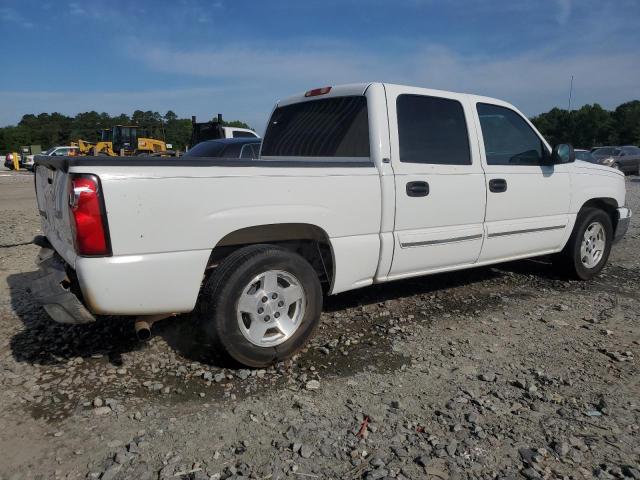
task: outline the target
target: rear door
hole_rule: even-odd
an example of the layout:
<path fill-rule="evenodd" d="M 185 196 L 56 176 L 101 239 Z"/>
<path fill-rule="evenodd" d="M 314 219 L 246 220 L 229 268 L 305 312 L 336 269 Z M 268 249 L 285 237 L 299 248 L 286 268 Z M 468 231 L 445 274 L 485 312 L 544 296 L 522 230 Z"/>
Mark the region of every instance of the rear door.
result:
<path fill-rule="evenodd" d="M 389 278 L 399 278 L 471 264 L 477 261 L 482 247 L 486 195 L 484 176 L 480 161 L 476 132 L 470 107 L 464 95 L 414 88 L 387 86 L 387 94 L 392 160 L 395 181 L 396 207 L 394 235 L 395 247 Z"/>
<path fill-rule="evenodd" d="M 506 105 L 477 102 L 476 109 L 482 147 L 482 155 L 487 184 L 486 235 L 480 261 L 495 261 L 546 253 L 559 249 L 566 236 L 571 193 L 570 174 L 571 165 L 545 165 L 545 159 L 550 153 L 548 147 L 529 122 L 518 112 Z"/>

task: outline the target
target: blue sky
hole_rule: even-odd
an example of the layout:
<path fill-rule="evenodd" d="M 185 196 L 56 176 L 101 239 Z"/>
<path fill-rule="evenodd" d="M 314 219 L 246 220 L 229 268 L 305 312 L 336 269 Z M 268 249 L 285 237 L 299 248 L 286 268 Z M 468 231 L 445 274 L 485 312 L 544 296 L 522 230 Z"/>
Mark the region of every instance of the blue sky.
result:
<path fill-rule="evenodd" d="M 164 112 L 170 109 L 184 117 L 209 118 L 220 111 L 227 119 L 242 119 L 261 131 L 276 100 L 316 86 L 365 81 L 385 81 L 490 95 L 511 101 L 530 116 L 567 103 L 570 78 L 574 74 L 574 106 L 596 102 L 610 108 L 626 100 L 640 98 L 640 0 L 514 0 L 508 1 L 472 0 L 343 0 L 251 1 L 247 0 L 73 1 L 0 0 L 0 56 L 3 72 L 0 76 L 0 126 L 17 123 L 23 114 L 56 111 L 68 114 L 91 110 L 130 114 L 134 108 Z"/>

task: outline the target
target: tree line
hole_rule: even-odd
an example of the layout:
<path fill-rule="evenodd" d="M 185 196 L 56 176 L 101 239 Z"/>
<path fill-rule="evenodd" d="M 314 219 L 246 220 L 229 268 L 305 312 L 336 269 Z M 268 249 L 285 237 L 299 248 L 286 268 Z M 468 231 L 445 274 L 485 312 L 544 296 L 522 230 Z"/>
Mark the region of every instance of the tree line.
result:
<path fill-rule="evenodd" d="M 567 142 L 572 144 L 577 148 L 588 148 L 605 145 L 640 145 L 640 99 L 621 104 L 612 111 L 602 108 L 599 104 L 585 105 L 579 109 L 570 111 L 558 108 L 554 108 L 548 112 L 536 116 L 531 119 L 535 126 L 551 144 Z"/>
<path fill-rule="evenodd" d="M 131 116 L 124 114 L 114 116 L 94 111 L 79 113 L 73 117 L 67 116 L 56 112 L 52 113 L 28 114 L 24 115 L 17 125 L 0 128 L 0 154 L 12 151 L 17 151 L 21 146 L 32 145 L 40 145 L 44 149 L 60 145 L 67 145 L 71 142 L 80 139 L 92 142 L 98 140 L 99 130 L 108 129 L 115 125 L 136 125 L 147 131 L 152 138 L 164 140 L 175 148 L 184 150 L 190 140 L 192 127 L 190 119 L 179 118 L 173 111 L 167 111 L 163 116 L 158 112 L 135 110 Z M 223 120 L 223 125 L 245 128 L 250 128 L 247 124 L 238 120 L 228 122 Z"/>

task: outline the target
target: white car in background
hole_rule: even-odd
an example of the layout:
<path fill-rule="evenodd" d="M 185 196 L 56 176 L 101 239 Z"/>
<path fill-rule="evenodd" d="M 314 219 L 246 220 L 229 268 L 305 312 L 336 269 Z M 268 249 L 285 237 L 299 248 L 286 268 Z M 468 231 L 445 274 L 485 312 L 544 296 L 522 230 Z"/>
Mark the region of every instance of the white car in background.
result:
<path fill-rule="evenodd" d="M 39 155 L 44 156 L 75 156 L 79 155 L 79 148 L 72 146 L 57 146 L 49 149 L 39 154 Z M 34 159 L 35 155 L 26 155 L 21 165 L 23 169 L 24 168 L 28 170 L 33 170 L 34 163 Z"/>

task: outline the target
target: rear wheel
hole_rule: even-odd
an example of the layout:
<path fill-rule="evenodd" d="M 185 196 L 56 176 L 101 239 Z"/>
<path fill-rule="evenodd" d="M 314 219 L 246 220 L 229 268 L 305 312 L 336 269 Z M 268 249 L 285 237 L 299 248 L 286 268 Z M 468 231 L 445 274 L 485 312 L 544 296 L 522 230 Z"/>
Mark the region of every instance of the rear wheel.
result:
<path fill-rule="evenodd" d="M 274 245 L 254 245 L 237 250 L 227 257 L 212 274 L 205 284 L 201 301 L 201 311 L 206 330 L 222 353 L 247 366 L 262 367 L 290 357 L 303 346 L 313 333 L 319 322 L 322 304 L 322 292 L 318 276 L 310 264 L 301 256 Z"/>
<path fill-rule="evenodd" d="M 613 231 L 611 220 L 608 214 L 602 210 L 595 208 L 585 208 L 579 214 L 571 236 L 559 258 L 561 265 L 568 274 L 579 279 L 586 280 L 593 278 L 604 268 L 608 259 L 612 245 Z"/>

